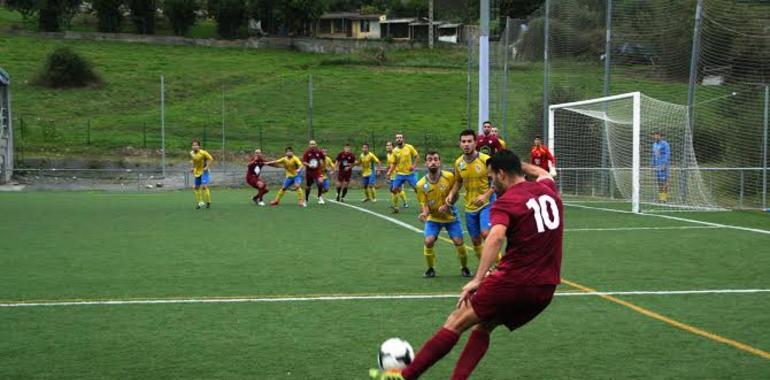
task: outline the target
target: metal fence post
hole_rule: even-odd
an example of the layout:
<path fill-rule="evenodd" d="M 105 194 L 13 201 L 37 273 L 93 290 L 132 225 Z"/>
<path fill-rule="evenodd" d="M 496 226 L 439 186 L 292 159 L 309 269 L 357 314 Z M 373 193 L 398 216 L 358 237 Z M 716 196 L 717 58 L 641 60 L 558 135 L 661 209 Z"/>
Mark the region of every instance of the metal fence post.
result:
<path fill-rule="evenodd" d="M 144 122 L 142 123 L 143 137 L 143 148 L 146 149 L 147 147 L 147 139 L 146 126 L 146 122 Z"/>
<path fill-rule="evenodd" d="M 312 139 L 314 138 L 313 125 L 313 77 L 310 73 L 308 80 L 308 140 Z"/>
<path fill-rule="evenodd" d="M 222 155 L 221 162 L 224 163 L 226 158 L 225 141 L 225 103 L 225 87 L 223 83 L 222 87 L 221 110 L 221 128 L 222 146 L 221 151 L 222 149 Z"/>
<path fill-rule="evenodd" d="M 471 98 L 472 96 L 472 56 L 473 58 L 472 49 L 472 37 L 471 33 L 467 33 L 466 40 L 467 38 L 467 63 L 466 86 L 466 129 L 472 129 L 472 122 L 471 124 L 472 116 Z"/>
<path fill-rule="evenodd" d="M 86 137 L 86 143 L 87 145 L 91 145 L 91 125 L 90 120 L 91 119 L 87 120 Z"/>
<path fill-rule="evenodd" d="M 770 100 L 770 85 L 765 84 L 764 101 L 763 135 L 763 185 L 762 208 L 768 210 L 767 197 L 767 178 L 768 164 L 767 160 L 768 146 L 768 131 Z"/>
<path fill-rule="evenodd" d="M 166 154 L 165 149 L 165 109 L 164 78 L 162 74 L 160 77 L 161 107 L 161 165 L 162 175 L 165 179 L 166 175 L 166 165 L 165 158 Z"/>
<path fill-rule="evenodd" d="M 507 129 L 508 103 L 508 75 L 509 55 L 509 51 L 510 17 L 506 16 L 505 20 L 505 35 L 503 39 L 504 45 L 503 83 L 502 104 L 501 103 L 502 111 L 502 134 L 504 139 L 508 139 Z"/>
<path fill-rule="evenodd" d="M 745 173 L 744 170 L 739 170 L 740 172 L 740 178 L 739 193 L 738 206 L 740 209 L 743 205 L 744 195 L 745 177 Z"/>

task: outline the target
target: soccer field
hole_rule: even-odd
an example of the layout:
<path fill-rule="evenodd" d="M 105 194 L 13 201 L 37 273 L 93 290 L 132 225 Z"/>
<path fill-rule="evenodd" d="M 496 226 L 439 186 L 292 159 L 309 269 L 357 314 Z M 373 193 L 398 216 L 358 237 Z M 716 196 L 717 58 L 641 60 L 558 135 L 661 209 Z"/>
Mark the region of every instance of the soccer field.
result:
<path fill-rule="evenodd" d="M 394 216 L 388 213 L 385 191 L 379 190 L 380 202 L 361 204 L 359 191 L 350 193 L 348 205 L 331 203 L 300 209 L 288 193 L 281 206 L 260 208 L 248 203 L 252 192 L 214 189 L 212 210 L 194 210 L 192 192 L 130 193 L 74 192 L 0 193 L 0 378 L 152 378 L 363 379 L 375 364 L 378 345 L 387 338 L 399 335 L 417 348 L 443 323 L 467 279 L 461 278 L 453 247 L 447 243 L 437 245 L 437 278 L 424 280 L 421 229 L 414 207 Z M 770 378 L 770 216 L 757 212 L 674 213 L 654 215 L 630 215 L 628 205 L 566 199 L 563 280 L 550 307 L 531 323 L 512 333 L 496 329 L 489 352 L 473 375 L 476 379 L 549 378 Z M 463 338 L 453 351 L 426 374 L 425 379 L 447 379 L 464 343 Z"/>

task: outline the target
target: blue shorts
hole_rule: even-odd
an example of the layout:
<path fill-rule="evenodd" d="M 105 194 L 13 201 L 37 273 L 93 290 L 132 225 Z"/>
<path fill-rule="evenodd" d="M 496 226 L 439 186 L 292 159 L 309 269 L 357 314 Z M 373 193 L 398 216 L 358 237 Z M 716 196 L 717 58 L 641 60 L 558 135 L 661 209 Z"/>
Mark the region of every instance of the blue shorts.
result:
<path fill-rule="evenodd" d="M 328 177 L 326 177 L 323 179 L 322 186 L 324 190 L 324 191 L 328 191 L 330 188 L 330 181 Z"/>
<path fill-rule="evenodd" d="M 667 168 L 665 169 L 657 169 L 656 172 L 656 177 L 658 181 L 667 181 L 669 176 L 669 172 Z"/>
<path fill-rule="evenodd" d="M 194 177 L 194 185 L 196 188 L 201 186 L 202 185 L 208 185 L 210 182 L 210 176 L 209 171 L 204 171 L 201 176 Z"/>
<path fill-rule="evenodd" d="M 362 177 L 362 182 L 363 186 L 375 186 L 376 184 L 376 176 L 375 174 L 371 174 L 371 175 L 364 177 Z"/>
<path fill-rule="evenodd" d="M 482 208 L 482 209 L 475 212 L 465 212 L 466 227 L 471 238 L 476 238 L 480 236 L 483 230 L 488 232 L 491 228 L 490 221 L 490 215 L 491 203 Z"/>
<path fill-rule="evenodd" d="M 450 238 L 462 238 L 463 236 L 462 226 L 459 220 L 455 220 L 448 223 L 443 223 L 431 221 L 425 221 L 424 237 L 438 237 L 439 234 L 442 228 L 445 228 Z"/>
<path fill-rule="evenodd" d="M 283 189 L 287 189 L 293 186 L 293 185 L 300 186 L 301 186 L 302 180 L 302 173 L 298 173 L 297 175 L 293 177 L 289 177 L 285 178 L 285 179 L 282 186 Z"/>
<path fill-rule="evenodd" d="M 417 182 L 418 182 L 416 173 L 412 173 L 407 175 L 402 175 L 398 174 L 392 182 L 391 185 L 391 189 L 401 188 L 404 182 L 408 182 L 412 188 L 416 188 Z"/>

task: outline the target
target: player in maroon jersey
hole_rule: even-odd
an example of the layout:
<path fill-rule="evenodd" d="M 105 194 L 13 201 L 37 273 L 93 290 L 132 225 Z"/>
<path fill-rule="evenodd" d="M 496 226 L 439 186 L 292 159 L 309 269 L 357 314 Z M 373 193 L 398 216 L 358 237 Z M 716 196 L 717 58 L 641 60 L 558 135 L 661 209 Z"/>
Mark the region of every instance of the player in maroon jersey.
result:
<path fill-rule="evenodd" d="M 266 162 L 262 154 L 261 149 L 256 149 L 247 166 L 246 180 L 248 184 L 258 190 L 257 194 L 252 197 L 252 201 L 260 206 L 264 206 L 263 196 L 269 191 L 265 182 L 260 179 L 261 170 Z"/>
<path fill-rule="evenodd" d="M 311 186 L 315 183 L 318 193 L 318 204 L 324 204 L 324 201 L 322 197 L 323 191 L 323 164 L 325 161 L 325 154 L 319 149 L 315 140 L 310 140 L 307 148 L 303 154 L 302 158 L 302 162 L 305 168 L 305 175 L 306 179 L 305 184 L 305 202 L 308 203 Z"/>
<path fill-rule="evenodd" d="M 491 156 L 496 152 L 504 149 L 499 138 L 497 134 L 493 132 L 493 127 L 490 121 L 485 121 L 482 125 L 482 133 L 479 134 L 477 138 L 477 150 L 481 152 Z"/>
<path fill-rule="evenodd" d="M 504 149 L 488 159 L 487 164 L 498 197 L 491 210 L 491 229 L 486 241 L 476 275 L 463 289 L 456 309 L 431 339 L 427 341 L 409 365 L 399 373 L 378 373 L 370 371 L 371 376 L 381 379 L 416 379 L 451 350 L 463 332 L 471 328 L 472 332 L 452 374 L 452 379 L 467 379 L 488 350 L 491 330 L 502 324 L 512 331 L 532 320 L 548 306 L 559 283 L 562 254 L 563 206 L 553 178 L 542 168 L 522 162 L 514 153 Z M 507 242 L 505 254 L 496 269 L 487 274 L 494 263 L 503 242 Z M 537 179 L 532 182 L 527 181 L 526 176 Z"/>
<path fill-rule="evenodd" d="M 547 171 L 554 177 L 556 174 L 556 162 L 555 158 L 549 150 L 548 147 L 542 144 L 542 140 L 540 136 L 536 136 L 534 140 L 534 144 L 531 148 L 530 153 L 530 163 L 533 165 L 538 166 Z"/>
<path fill-rule="evenodd" d="M 336 186 L 337 193 L 336 198 L 337 201 L 343 201 L 343 203 L 348 190 L 348 186 L 351 178 L 353 167 L 356 161 L 356 158 L 354 154 L 351 150 L 350 144 L 345 144 L 343 151 L 338 154 L 335 161 L 335 170 L 338 174 Z"/>

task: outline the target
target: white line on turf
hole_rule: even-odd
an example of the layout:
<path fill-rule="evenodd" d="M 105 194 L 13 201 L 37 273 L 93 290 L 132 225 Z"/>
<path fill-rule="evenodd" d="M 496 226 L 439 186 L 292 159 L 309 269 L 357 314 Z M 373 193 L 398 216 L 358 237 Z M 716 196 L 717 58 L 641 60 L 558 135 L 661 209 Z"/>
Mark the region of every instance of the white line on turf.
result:
<path fill-rule="evenodd" d="M 766 230 L 754 228 L 724 224 L 710 222 L 667 215 L 653 214 L 635 214 L 629 211 L 598 207 L 588 206 L 580 204 L 570 203 L 564 203 L 565 206 L 611 212 L 617 213 L 638 215 L 661 218 L 679 221 L 710 226 L 718 228 L 723 228 L 747 231 L 757 233 L 770 235 L 770 230 Z"/>
<path fill-rule="evenodd" d="M 310 296 L 282 297 L 259 297 L 225 298 L 154 299 L 106 300 L 101 300 L 25 302 L 10 302 L 0 303 L 0 307 L 5 308 L 40 307 L 67 306 L 139 305 L 178 304 L 209 304 L 232 303 L 270 303 L 293 302 L 328 301 L 369 300 L 411 300 L 456 298 L 459 294 L 395 294 L 351 295 Z M 710 294 L 739 294 L 770 293 L 770 289 L 710 289 L 706 290 L 674 290 L 652 291 L 620 291 L 598 292 L 555 292 L 556 297 L 569 296 L 573 297 L 588 296 L 619 295 L 687 295 Z"/>

